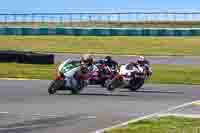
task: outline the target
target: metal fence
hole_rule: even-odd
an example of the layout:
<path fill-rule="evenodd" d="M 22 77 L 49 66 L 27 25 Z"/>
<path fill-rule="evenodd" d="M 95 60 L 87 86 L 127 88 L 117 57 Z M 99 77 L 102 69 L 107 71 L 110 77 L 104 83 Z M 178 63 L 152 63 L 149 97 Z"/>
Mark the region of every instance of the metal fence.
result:
<path fill-rule="evenodd" d="M 200 12 L 124 12 L 118 13 L 47 13 L 13 14 L 0 14 L 0 26 L 3 27 L 200 27 Z"/>

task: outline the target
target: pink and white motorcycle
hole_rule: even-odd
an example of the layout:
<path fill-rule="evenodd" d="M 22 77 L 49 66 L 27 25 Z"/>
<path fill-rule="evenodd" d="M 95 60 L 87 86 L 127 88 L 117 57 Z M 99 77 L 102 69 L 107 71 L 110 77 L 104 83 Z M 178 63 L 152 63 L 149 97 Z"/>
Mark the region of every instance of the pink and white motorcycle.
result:
<path fill-rule="evenodd" d="M 111 80 L 107 83 L 107 89 L 111 91 L 115 90 L 117 88 L 127 88 L 132 91 L 135 91 L 141 88 L 144 84 L 145 80 L 149 79 L 152 74 L 152 69 L 148 66 L 147 65 L 142 67 L 139 65 L 135 63 L 129 63 L 120 66 L 118 74 Z"/>

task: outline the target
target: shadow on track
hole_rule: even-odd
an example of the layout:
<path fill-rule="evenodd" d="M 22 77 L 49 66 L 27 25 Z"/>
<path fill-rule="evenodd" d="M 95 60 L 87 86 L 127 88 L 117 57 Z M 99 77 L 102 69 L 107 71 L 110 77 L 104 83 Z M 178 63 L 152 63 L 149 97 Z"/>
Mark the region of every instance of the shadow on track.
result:
<path fill-rule="evenodd" d="M 131 97 L 135 96 L 133 94 L 141 93 L 152 94 L 184 94 L 184 92 L 170 91 L 158 91 L 154 90 L 156 91 L 152 90 L 141 90 L 143 89 L 136 91 L 131 91 L 127 89 L 120 89 L 119 91 L 111 93 L 107 92 L 109 93 L 105 93 L 99 92 L 100 93 L 95 92 L 97 93 L 93 92 L 95 93 L 89 92 L 91 93 L 85 92 L 83 92 L 77 95 L 78 96 L 105 96 L 120 97 Z M 70 93 L 56 93 L 56 95 L 64 95 L 73 96 L 77 96 Z M 126 92 L 126 94 L 118 94 L 121 92 Z"/>
<path fill-rule="evenodd" d="M 134 92 L 138 93 L 136 92 L 148 93 L 152 93 L 157 94 L 155 93 L 160 94 L 184 94 L 184 92 L 168 91 L 158 91 L 144 90 L 140 90 L 136 91 L 132 91 Z M 131 92 L 128 90 L 120 90 L 120 92 Z"/>
<path fill-rule="evenodd" d="M 79 95 L 83 95 L 94 96 L 111 96 L 122 97 L 123 96 L 130 97 L 132 95 L 124 94 L 106 94 L 100 93 L 102 94 L 90 93 L 83 93 Z"/>
<path fill-rule="evenodd" d="M 127 97 L 132 97 L 132 95 L 124 94 L 120 94 L 112 93 L 108 94 L 104 93 L 81 93 L 77 95 L 75 95 L 67 93 L 56 93 L 56 95 L 62 95 L 75 96 L 106 96 L 119 97 L 124 97 L 122 96 Z"/>

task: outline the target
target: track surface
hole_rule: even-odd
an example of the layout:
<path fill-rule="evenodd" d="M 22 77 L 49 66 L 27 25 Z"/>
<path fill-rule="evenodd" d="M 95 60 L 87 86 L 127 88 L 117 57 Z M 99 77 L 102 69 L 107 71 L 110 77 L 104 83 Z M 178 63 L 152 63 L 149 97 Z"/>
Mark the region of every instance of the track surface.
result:
<path fill-rule="evenodd" d="M 147 57 L 153 65 L 154 64 L 164 64 L 181 65 L 200 65 L 200 57 L 198 56 L 147 56 Z M 57 63 L 61 62 L 69 57 L 76 59 L 79 59 L 80 57 L 80 55 L 76 54 L 55 54 L 55 62 Z M 122 64 L 127 63 L 131 61 L 136 61 L 137 57 L 138 56 L 112 56 L 115 60 Z M 102 56 L 98 55 L 99 56 L 95 56 L 95 59 L 102 59 L 106 56 Z"/>
<path fill-rule="evenodd" d="M 195 100 L 199 100 L 200 94 L 200 90 L 199 86 L 185 86 L 181 85 L 177 86 L 161 85 L 146 85 L 138 92 L 130 92 L 126 90 L 115 91 L 111 96 L 105 89 L 95 86 L 87 88 L 79 95 L 70 95 L 65 92 L 61 92 L 58 94 L 50 97 L 47 92 L 49 81 L 5 81 L 1 80 L 0 85 L 0 133 L 22 133 L 26 132 L 39 133 L 53 133 L 57 132 L 62 133 L 62 132 L 69 133 L 87 133 L 132 119 L 157 112 L 178 105 Z"/>

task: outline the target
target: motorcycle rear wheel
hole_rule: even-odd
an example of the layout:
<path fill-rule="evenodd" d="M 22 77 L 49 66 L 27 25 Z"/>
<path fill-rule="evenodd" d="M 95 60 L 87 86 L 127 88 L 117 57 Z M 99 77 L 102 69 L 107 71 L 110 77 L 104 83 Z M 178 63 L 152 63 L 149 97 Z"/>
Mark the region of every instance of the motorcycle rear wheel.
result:
<path fill-rule="evenodd" d="M 132 81 L 136 83 L 130 83 L 129 90 L 132 91 L 136 91 L 141 88 L 144 84 L 144 80 L 142 79 L 136 79 L 136 81 Z"/>

